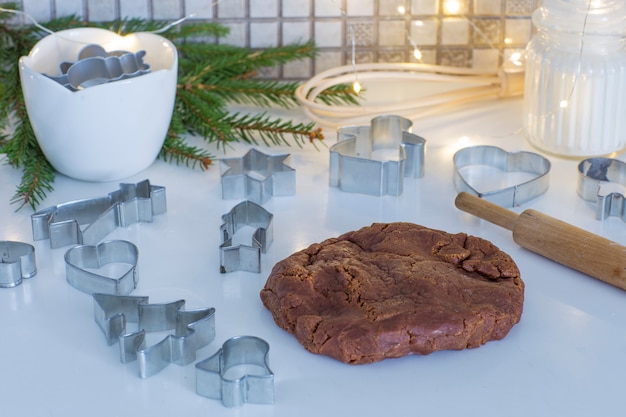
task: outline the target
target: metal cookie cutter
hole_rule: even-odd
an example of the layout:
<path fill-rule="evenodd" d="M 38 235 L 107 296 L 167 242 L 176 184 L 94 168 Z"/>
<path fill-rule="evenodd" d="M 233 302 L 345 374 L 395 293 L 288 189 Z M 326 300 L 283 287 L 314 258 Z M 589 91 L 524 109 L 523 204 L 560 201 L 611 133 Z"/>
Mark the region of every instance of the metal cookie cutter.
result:
<path fill-rule="evenodd" d="M 161 186 L 151 185 L 147 179 L 136 184 L 120 184 L 120 189 L 111 193 L 107 196 L 80 200 L 64 203 L 35 212 L 31 217 L 34 240 L 50 239 L 50 247 L 55 248 L 76 244 L 95 245 L 118 227 L 125 227 L 138 222 L 152 222 L 154 216 L 166 212 L 166 201 L 165 188 Z"/>
<path fill-rule="evenodd" d="M 185 303 L 185 299 L 163 304 L 148 304 L 149 298 L 144 296 L 118 296 L 103 294 L 94 294 L 94 314 L 96 322 L 105 335 L 108 345 L 120 342 L 120 359 L 123 364 L 138 360 L 140 378 L 147 378 L 159 372 L 169 364 L 187 365 L 196 359 L 196 351 L 210 343 L 215 337 L 215 308 L 191 310 L 181 310 Z M 170 334 L 158 343 L 149 347 L 145 347 L 145 332 L 156 332 L 174 330 L 174 334 Z M 125 333 L 127 322 L 138 323 L 138 330 L 131 333 Z"/>
<path fill-rule="evenodd" d="M 0 288 L 10 288 L 21 284 L 22 280 L 34 277 L 37 273 L 35 255 L 35 250 L 32 245 L 20 242 L 10 241 L 0 241 Z"/>
<path fill-rule="evenodd" d="M 504 207 L 512 207 L 526 202 L 546 192 L 549 185 L 549 173 L 551 166 L 550 161 L 536 153 L 524 151 L 514 152 L 509 152 L 494 146 L 472 146 L 457 151 L 454 156 L 454 184 L 458 192 L 464 191 Z M 526 172 L 536 175 L 531 179 L 509 187 L 483 193 L 474 189 L 461 173 L 460 169 L 474 165 L 483 165 L 495 167 L 505 172 Z"/>
<path fill-rule="evenodd" d="M 60 64 L 61 75 L 55 76 L 45 75 L 74 92 L 89 87 L 118 80 L 130 78 L 145 74 L 150 72 L 150 66 L 143 62 L 146 52 L 142 50 L 135 53 L 124 51 L 113 51 L 108 53 L 99 45 L 88 45 L 79 52 L 78 59 L 75 63 L 69 62 L 64 62 Z"/>
<path fill-rule="evenodd" d="M 622 221 L 626 221 L 626 204 L 624 204 L 624 187 L 626 187 L 626 163 L 617 159 L 605 158 L 589 158 L 580 162 L 578 166 L 579 176 L 578 174 L 577 192 L 584 200 L 596 203 L 596 219 L 603 220 L 610 216 L 620 217 Z"/>
<path fill-rule="evenodd" d="M 251 149 L 242 158 L 226 158 L 220 159 L 222 194 L 222 199 L 231 199 L 244 198 L 259 204 L 263 203 L 273 196 L 287 196 L 295 194 L 295 170 L 284 163 L 289 154 L 273 155 L 267 155 L 255 149 Z"/>
<path fill-rule="evenodd" d="M 410 133 L 411 121 L 400 116 L 386 115 L 373 118 L 370 126 L 343 127 L 338 130 L 338 142 L 330 148 L 330 186 L 337 187 L 343 191 L 378 196 L 387 194 L 397 196 L 402 194 L 404 177 L 418 178 L 424 176 L 424 157 L 425 139 Z M 384 149 L 398 149 L 398 160 L 379 161 L 372 158 L 372 153 Z"/>
<path fill-rule="evenodd" d="M 274 375 L 269 367 L 269 344 L 261 338 L 250 336 L 239 336 L 227 340 L 216 354 L 196 364 L 196 391 L 198 395 L 214 399 L 220 399 L 225 407 L 239 406 L 245 403 L 272 404 L 274 400 Z M 244 367 L 245 374 L 238 376 L 235 372 L 239 366 Z"/>
<path fill-rule="evenodd" d="M 137 271 L 138 251 L 137 247 L 130 242 L 121 240 L 113 240 L 100 243 L 96 246 L 86 245 L 75 246 L 67 251 L 65 255 L 66 271 L 66 281 L 75 288 L 88 294 L 101 293 L 120 295 L 130 294 L 137 286 L 139 280 Z M 123 263 L 131 266 L 118 278 L 113 278 L 90 271 L 111 263 Z"/>
<path fill-rule="evenodd" d="M 220 272 L 224 273 L 239 270 L 259 273 L 261 269 L 261 253 L 265 253 L 273 240 L 273 229 L 272 225 L 273 215 L 261 206 L 250 201 L 244 201 L 234 206 L 232 210 L 222 216 L 223 223 L 220 228 L 223 242 L 220 246 Z M 244 226 L 251 226 L 257 228 L 252 236 L 252 245 L 233 245 L 234 234 Z"/>

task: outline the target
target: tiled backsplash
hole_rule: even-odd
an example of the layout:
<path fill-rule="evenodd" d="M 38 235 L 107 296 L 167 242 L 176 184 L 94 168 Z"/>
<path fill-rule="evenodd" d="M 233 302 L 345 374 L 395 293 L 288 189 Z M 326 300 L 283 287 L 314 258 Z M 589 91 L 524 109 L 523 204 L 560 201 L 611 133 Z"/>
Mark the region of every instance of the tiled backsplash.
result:
<path fill-rule="evenodd" d="M 476 68 L 494 72 L 508 54 L 522 50 L 530 38 L 532 30 L 531 14 L 541 0 L 223 0 L 219 1 L 205 0 L 21 0 L 22 9 L 41 22 L 51 18 L 73 14 L 90 21 L 105 21 L 128 17 L 135 17 L 169 21 L 192 15 L 194 19 L 210 19 L 229 27 L 231 33 L 218 42 L 260 48 L 313 39 L 320 50 L 318 56 L 311 61 L 292 63 L 274 70 L 267 76 L 291 79 L 303 79 L 328 68 L 351 63 L 354 49 L 354 62 L 418 62 Z M 414 56 L 416 48 L 421 54 L 420 60 Z"/>

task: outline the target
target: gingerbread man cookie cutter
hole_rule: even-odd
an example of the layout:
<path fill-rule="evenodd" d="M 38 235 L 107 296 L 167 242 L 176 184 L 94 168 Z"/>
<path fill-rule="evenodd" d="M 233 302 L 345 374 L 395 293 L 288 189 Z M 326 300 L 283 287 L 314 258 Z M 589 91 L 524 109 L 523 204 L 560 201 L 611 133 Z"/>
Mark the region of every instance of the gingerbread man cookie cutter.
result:
<path fill-rule="evenodd" d="M 215 308 L 207 308 L 192 310 L 182 310 L 186 300 L 178 300 L 170 303 L 148 304 L 149 298 L 144 296 L 119 296 L 107 294 L 94 294 L 94 316 L 96 322 L 105 335 L 108 345 L 120 343 L 120 360 L 123 364 L 138 360 L 139 376 L 144 379 L 156 374 L 170 364 L 186 365 L 196 360 L 196 351 L 212 342 L 215 337 Z M 155 345 L 146 347 L 146 332 L 157 332 L 174 330 L 174 333 L 167 336 Z M 138 323 L 138 331 L 126 333 L 126 326 L 128 322 Z"/>
<path fill-rule="evenodd" d="M 409 132 L 413 122 L 400 116 L 390 115 L 385 115 L 372 118 L 370 126 L 339 127 L 337 134 L 338 142 L 330 148 L 329 184 L 346 192 L 358 193 L 377 196 L 387 195 L 400 196 L 403 191 L 404 177 L 418 178 L 424 176 L 424 159 L 425 139 Z M 389 149 L 397 150 L 398 154 L 397 159 L 381 160 L 373 159 L 373 153 Z"/>
<path fill-rule="evenodd" d="M 599 220 L 604 220 L 608 217 L 613 216 L 621 218 L 623 222 L 626 221 L 626 208 L 624 192 L 624 188 L 626 188 L 626 163 L 620 160 L 609 158 L 589 158 L 580 162 L 578 166 L 578 173 L 577 192 L 582 199 L 596 204 L 595 218 Z"/>
<path fill-rule="evenodd" d="M 110 193 L 106 196 L 79 200 L 64 203 L 35 212 L 31 217 L 33 237 L 35 241 L 49 239 L 51 249 L 76 244 L 95 245 L 118 227 L 125 227 L 138 222 L 152 222 L 154 216 L 164 213 L 167 209 L 166 202 L 165 188 L 161 186 L 151 185 L 148 179 L 135 184 L 120 184 L 120 189 Z"/>
<path fill-rule="evenodd" d="M 196 364 L 196 390 L 197 394 L 208 398 L 221 400 L 225 407 L 236 407 L 245 403 L 272 404 L 274 400 L 274 375 L 269 366 L 269 344 L 263 339 L 253 336 L 239 336 L 228 339 L 219 351 L 210 357 Z M 239 366 L 245 367 L 244 373 L 237 375 L 236 371 Z"/>

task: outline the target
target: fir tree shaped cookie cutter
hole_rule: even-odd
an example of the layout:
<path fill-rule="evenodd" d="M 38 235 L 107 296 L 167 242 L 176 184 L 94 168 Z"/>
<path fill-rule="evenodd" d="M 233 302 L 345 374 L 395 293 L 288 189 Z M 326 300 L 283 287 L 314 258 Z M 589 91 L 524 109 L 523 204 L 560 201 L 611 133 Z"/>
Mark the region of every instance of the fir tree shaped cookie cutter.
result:
<path fill-rule="evenodd" d="M 138 360 L 139 374 L 141 378 L 147 378 L 159 372 L 169 364 L 187 365 L 196 359 L 196 351 L 215 339 L 215 308 L 207 308 L 188 310 L 183 310 L 185 299 L 167 303 L 150 304 L 147 296 L 122 296 L 106 294 L 94 294 L 94 319 L 104 334 L 108 345 L 120 343 L 120 360 L 123 364 Z M 174 333 L 167 336 L 155 345 L 146 347 L 146 332 L 157 332 L 174 330 Z M 126 332 L 126 325 L 131 322 L 137 323 L 138 331 Z"/>

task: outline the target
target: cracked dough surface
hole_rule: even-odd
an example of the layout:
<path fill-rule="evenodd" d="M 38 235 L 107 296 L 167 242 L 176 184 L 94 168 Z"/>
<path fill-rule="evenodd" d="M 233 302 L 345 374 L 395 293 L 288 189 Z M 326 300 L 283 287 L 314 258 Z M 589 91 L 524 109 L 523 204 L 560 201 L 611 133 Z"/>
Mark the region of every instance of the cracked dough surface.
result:
<path fill-rule="evenodd" d="M 317 243 L 282 260 L 274 266 L 260 295 L 263 303 L 271 312 L 277 325 L 289 332 L 310 352 L 326 355 L 348 364 L 363 364 L 411 354 L 427 354 L 439 350 L 475 348 L 491 340 L 502 339 L 521 318 L 524 295 L 524 284 L 514 260 L 487 240 L 461 233 L 453 234 L 409 223 L 376 224 Z"/>

